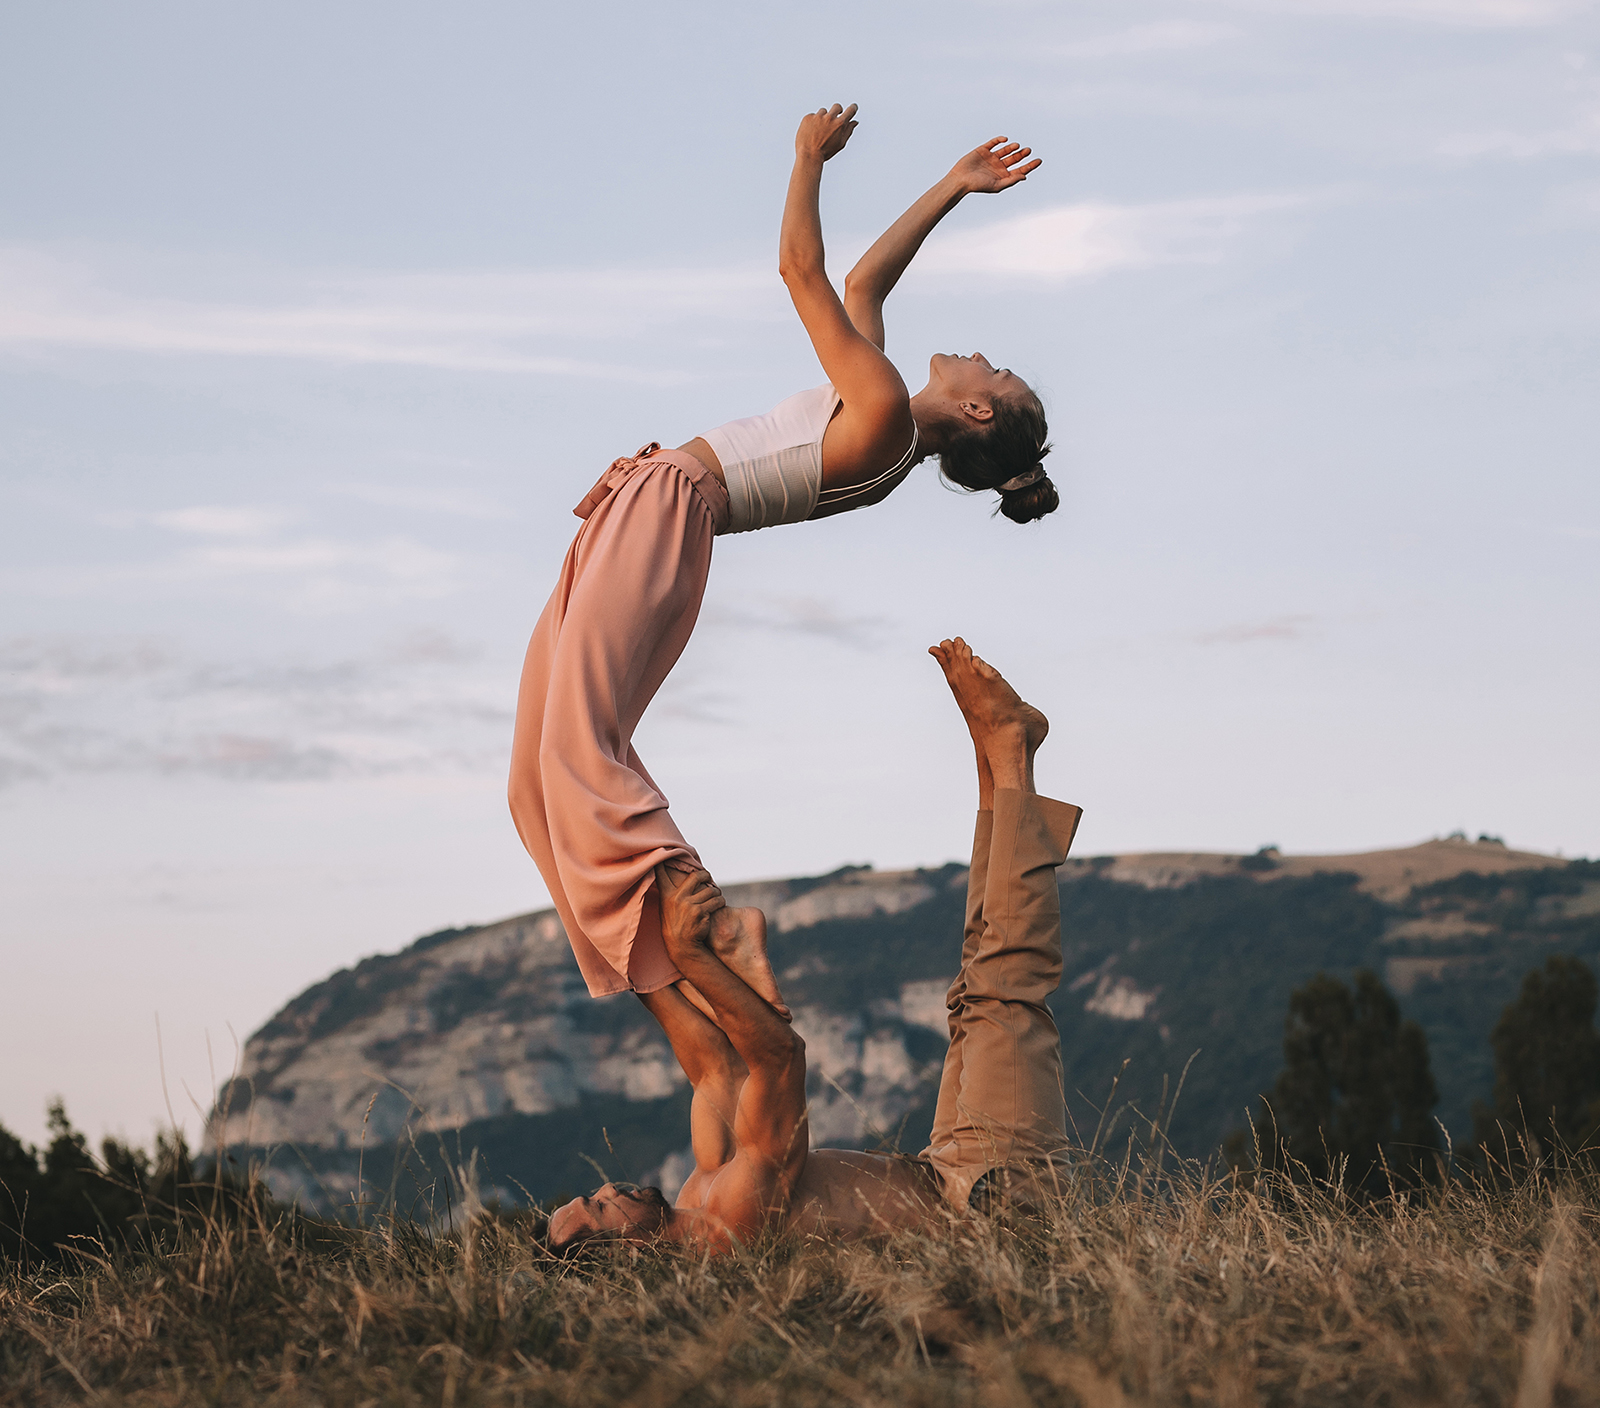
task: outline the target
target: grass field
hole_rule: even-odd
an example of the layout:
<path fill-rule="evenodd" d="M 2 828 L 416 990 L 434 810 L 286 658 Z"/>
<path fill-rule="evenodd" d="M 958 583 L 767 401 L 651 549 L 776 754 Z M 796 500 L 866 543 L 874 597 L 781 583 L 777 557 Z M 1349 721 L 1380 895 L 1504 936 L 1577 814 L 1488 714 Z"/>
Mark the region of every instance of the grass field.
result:
<path fill-rule="evenodd" d="M 614 1245 L 565 1263 L 542 1250 L 536 1217 L 479 1215 L 434 1232 L 403 1222 L 349 1228 L 262 1209 L 193 1218 L 163 1249 L 109 1253 L 86 1245 L 65 1269 L 6 1270 L 0 1294 L 0 1402 L 22 1404 L 591 1405 L 925 1405 L 1340 1404 L 1344 1405 L 1600 1404 L 1600 1180 L 1592 1174 L 1534 1175 L 1496 1187 L 1456 1184 L 1376 1210 L 1350 1206 L 1331 1190 L 1239 1189 L 1189 1170 L 1157 1181 L 1114 1169 L 1066 1194 L 1050 1226 L 973 1218 L 931 1234 L 854 1247 L 783 1239 L 723 1261 Z"/>

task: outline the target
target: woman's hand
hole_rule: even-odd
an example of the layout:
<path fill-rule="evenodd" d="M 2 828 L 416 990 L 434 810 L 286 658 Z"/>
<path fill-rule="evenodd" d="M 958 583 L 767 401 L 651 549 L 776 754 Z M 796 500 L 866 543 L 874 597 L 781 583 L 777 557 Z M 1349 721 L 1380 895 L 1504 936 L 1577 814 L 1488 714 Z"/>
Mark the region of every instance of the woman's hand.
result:
<path fill-rule="evenodd" d="M 978 147 L 958 161 L 951 171 L 950 176 L 958 182 L 965 193 L 997 193 L 1025 180 L 1027 175 L 1042 164 L 1041 159 L 1025 161 L 1031 154 L 1031 148 L 1023 147 L 1002 136 Z"/>
<path fill-rule="evenodd" d="M 825 162 L 843 149 L 858 124 L 853 118 L 859 107 L 853 103 L 846 109 L 835 103 L 831 108 L 824 108 L 808 114 L 802 119 L 796 136 L 795 146 L 797 158 L 811 157 Z"/>

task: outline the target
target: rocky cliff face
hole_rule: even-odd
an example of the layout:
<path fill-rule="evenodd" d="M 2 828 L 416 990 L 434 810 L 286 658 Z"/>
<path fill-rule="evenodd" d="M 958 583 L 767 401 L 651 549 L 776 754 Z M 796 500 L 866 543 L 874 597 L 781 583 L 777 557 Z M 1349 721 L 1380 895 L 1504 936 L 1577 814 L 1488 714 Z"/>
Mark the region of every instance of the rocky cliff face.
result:
<path fill-rule="evenodd" d="M 256 1148 L 284 1145 L 339 1151 L 389 1145 L 420 1129 L 436 1132 L 515 1115 L 540 1116 L 579 1107 L 586 1096 L 608 1096 L 632 1103 L 662 1102 L 686 1089 L 685 1079 L 657 1025 L 632 998 L 590 999 L 555 911 L 544 910 L 481 927 L 429 935 L 397 955 L 369 959 L 310 988 L 274 1016 L 246 1045 L 241 1073 L 219 1095 L 216 1116 L 225 1143 Z M 858 1143 L 876 1129 L 890 1128 L 936 1088 L 944 1040 L 944 979 L 923 979 L 853 1011 L 800 1002 L 795 1021 L 807 1041 L 813 1131 L 825 1143 Z M 730 903 L 758 906 L 768 913 L 780 965 L 784 936 L 831 921 L 900 914 L 942 894 L 963 893 L 965 869 L 951 866 L 940 871 L 880 872 L 851 868 L 826 877 L 728 886 Z M 798 952 L 779 980 L 792 983 L 822 970 Z M 945 965 L 953 969 L 960 936 Z"/>
<path fill-rule="evenodd" d="M 280 1150 L 271 1167 L 280 1192 L 327 1204 L 345 1196 L 359 1158 L 373 1171 L 453 1147 L 452 1164 L 479 1150 L 489 1162 L 488 1181 L 504 1196 L 545 1196 L 593 1182 L 591 1159 L 627 1176 L 673 1185 L 687 1173 L 687 1084 L 658 1028 L 633 998 L 589 999 L 556 914 L 544 910 L 484 926 L 429 935 L 398 954 L 369 959 L 306 990 L 248 1040 L 240 1075 L 218 1095 L 217 1126 L 228 1145 Z M 1317 970 L 1386 965 L 1397 992 L 1440 995 L 1459 972 L 1487 974 L 1482 949 L 1500 942 L 1503 928 L 1468 914 L 1468 900 L 1408 901 L 1460 876 L 1536 876 L 1566 863 L 1489 844 L 1443 841 L 1399 851 L 1340 857 L 1165 855 L 1100 857 L 1062 867 L 1066 973 L 1056 1006 L 1072 1090 L 1099 1091 L 1125 1055 L 1150 1066 L 1145 1075 L 1174 1074 L 1197 1046 L 1209 1057 L 1188 1087 L 1198 1104 L 1173 1127 L 1197 1146 L 1214 1138 L 1272 1078 L 1287 989 Z M 919 1144 L 925 1135 L 945 1047 L 944 993 L 958 960 L 965 868 L 897 872 L 848 869 L 828 876 L 727 887 L 731 903 L 759 905 L 770 917 L 774 963 L 807 1045 L 813 1138 L 821 1145 Z M 1577 916 L 1547 910 L 1544 923 L 1582 924 L 1584 884 L 1578 884 Z M 1447 999 L 1435 1025 L 1451 1023 Z"/>

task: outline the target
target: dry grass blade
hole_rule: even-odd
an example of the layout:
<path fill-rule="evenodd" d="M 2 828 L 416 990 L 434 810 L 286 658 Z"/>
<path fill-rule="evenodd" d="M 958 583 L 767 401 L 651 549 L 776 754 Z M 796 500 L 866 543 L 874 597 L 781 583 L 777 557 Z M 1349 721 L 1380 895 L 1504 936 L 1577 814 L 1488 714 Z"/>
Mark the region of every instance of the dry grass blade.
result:
<path fill-rule="evenodd" d="M 289 1402 L 673 1408 L 683 1405 L 882 1405 L 886 1408 L 1008 1408 L 1012 1405 L 1304 1404 L 1438 1403 L 1542 1408 L 1600 1400 L 1600 1182 L 1588 1166 L 1481 1187 L 1457 1182 L 1385 1207 L 1358 1208 L 1331 1191 L 1264 1180 L 1247 1190 L 1188 1166 L 1166 1174 L 1083 1161 L 1046 1222 L 1002 1215 L 955 1221 L 937 1233 L 856 1246 L 781 1237 L 725 1261 L 612 1245 L 571 1263 L 543 1251 L 537 1217 L 479 1215 L 441 1231 L 389 1218 L 356 1226 L 314 1222 L 255 1203 L 183 1223 L 163 1245 L 96 1251 L 57 1271 L 0 1275 L 0 1403 L 230 1404 Z"/>

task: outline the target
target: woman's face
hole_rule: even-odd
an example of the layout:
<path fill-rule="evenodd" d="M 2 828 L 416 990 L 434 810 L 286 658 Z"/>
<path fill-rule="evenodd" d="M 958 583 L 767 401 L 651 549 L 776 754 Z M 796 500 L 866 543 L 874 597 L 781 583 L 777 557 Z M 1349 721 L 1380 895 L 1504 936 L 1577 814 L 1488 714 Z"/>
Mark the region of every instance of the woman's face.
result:
<path fill-rule="evenodd" d="M 930 361 L 930 386 L 952 401 L 978 401 L 991 405 L 995 400 L 1028 394 L 1030 390 L 1025 380 L 1007 368 L 996 368 L 979 352 L 967 356 L 952 354 L 935 354 Z"/>

